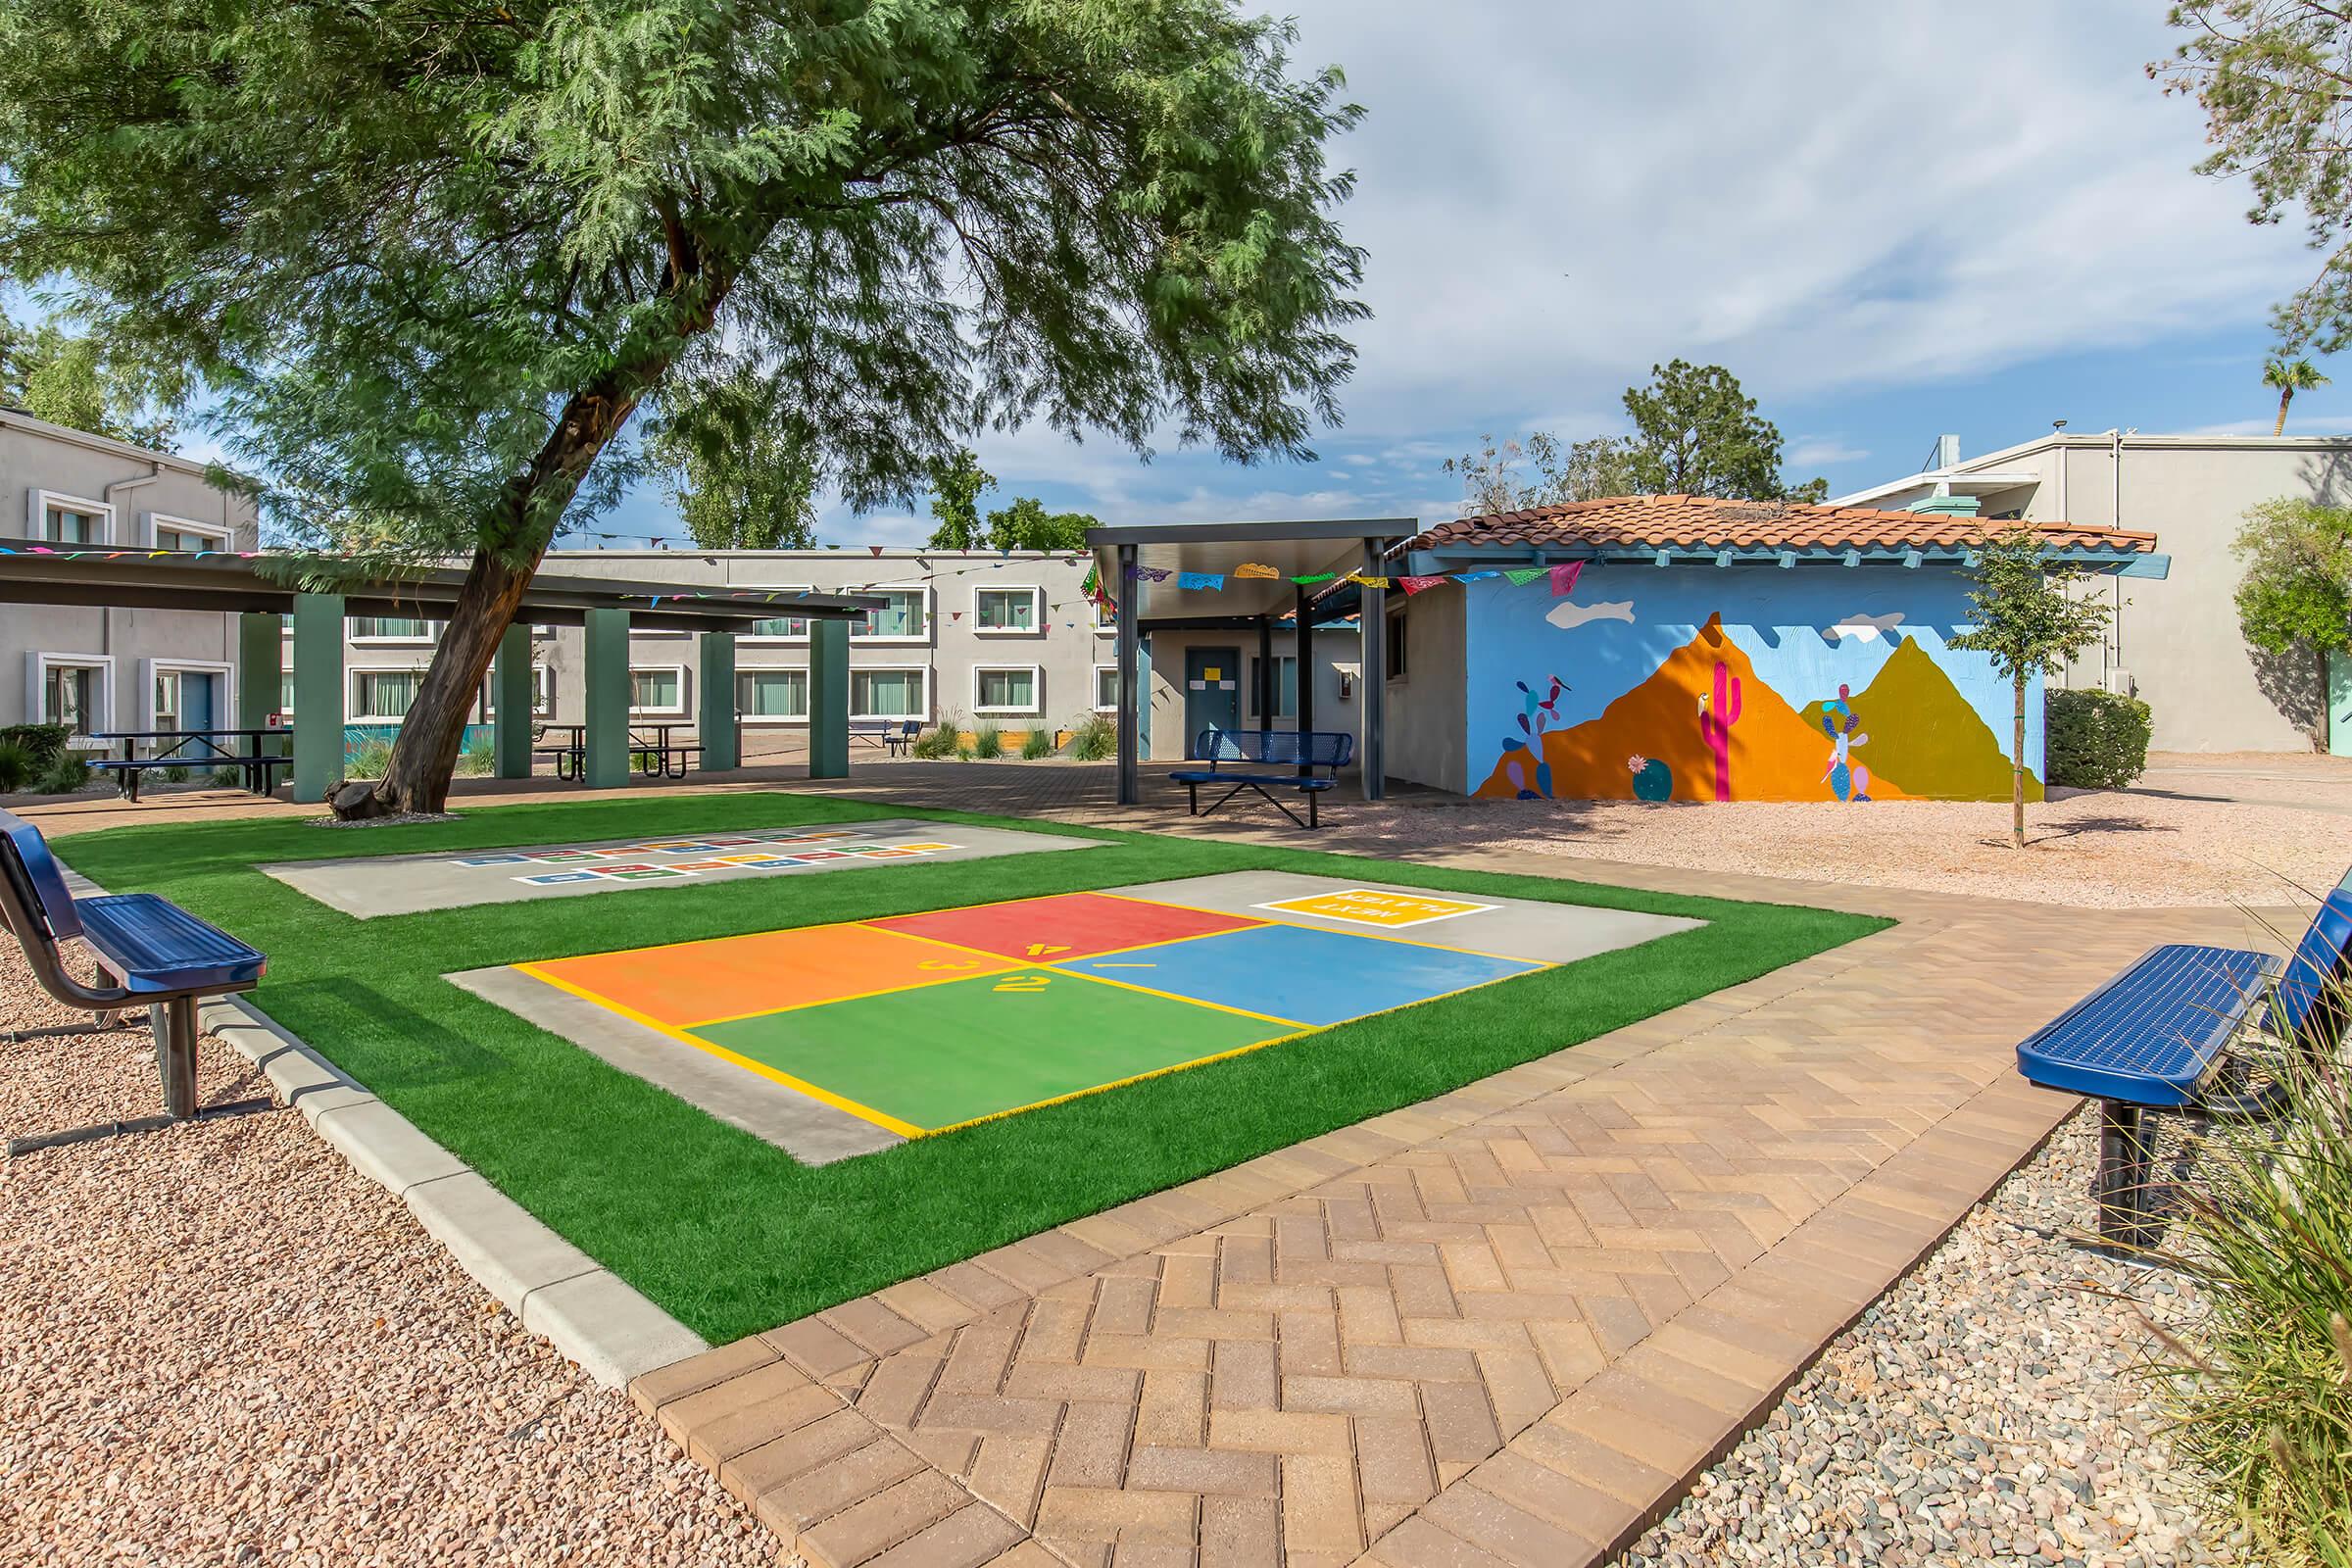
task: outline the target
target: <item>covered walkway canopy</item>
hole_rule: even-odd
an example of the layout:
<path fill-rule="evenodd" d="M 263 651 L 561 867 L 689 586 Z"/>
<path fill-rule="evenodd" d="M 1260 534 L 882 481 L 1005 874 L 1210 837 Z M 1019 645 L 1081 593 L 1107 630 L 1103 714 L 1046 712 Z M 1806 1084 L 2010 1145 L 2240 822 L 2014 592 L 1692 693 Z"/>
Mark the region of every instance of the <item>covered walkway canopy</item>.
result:
<path fill-rule="evenodd" d="M 1365 800 L 1381 799 L 1384 779 L 1383 738 L 1385 558 L 1394 544 L 1414 534 L 1421 525 L 1411 517 L 1132 525 L 1089 529 L 1087 541 L 1116 611 L 1118 688 L 1118 798 L 1121 804 L 1137 804 L 1146 707 L 1144 639 L 1153 630 L 1254 630 L 1258 638 L 1260 683 L 1272 682 L 1275 623 L 1291 618 L 1299 672 L 1297 728 L 1313 730 L 1311 643 L 1317 599 L 1337 587 L 1361 588 L 1359 630 L 1362 640 L 1361 721 L 1356 750 Z M 1273 713 L 1272 691 L 1260 690 L 1257 711 Z"/>
<path fill-rule="evenodd" d="M 67 547 L 36 540 L 0 539 L 0 604 L 214 611 L 239 617 L 237 728 L 260 729 L 279 704 L 286 663 L 282 617 L 292 616 L 295 712 L 293 794 L 297 801 L 320 800 L 344 768 L 346 616 L 448 618 L 467 574 L 454 567 L 368 574 L 341 557 Z M 847 776 L 850 621 L 886 606 L 876 598 L 541 574 L 533 579 L 500 647 L 491 680 L 494 746 L 499 777 L 524 777 L 530 772 L 533 723 L 532 625 L 582 626 L 586 642 L 585 782 L 593 788 L 625 784 L 629 766 L 629 639 L 632 628 L 699 634 L 701 693 L 698 717 L 705 770 L 736 767 L 734 638 L 756 621 L 786 615 L 810 621 L 809 769 L 813 777 Z M 328 591 L 308 592 L 279 577 L 288 562 L 309 568 Z"/>

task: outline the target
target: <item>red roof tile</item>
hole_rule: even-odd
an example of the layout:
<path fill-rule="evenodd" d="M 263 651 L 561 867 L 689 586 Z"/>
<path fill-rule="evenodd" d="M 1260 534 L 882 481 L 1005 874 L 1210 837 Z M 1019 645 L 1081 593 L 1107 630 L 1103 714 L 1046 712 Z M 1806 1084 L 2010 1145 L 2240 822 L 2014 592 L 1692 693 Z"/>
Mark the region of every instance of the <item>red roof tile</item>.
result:
<path fill-rule="evenodd" d="M 1407 543 L 1408 550 L 1515 545 L 1694 550 L 1735 549 L 1898 549 L 1965 546 L 2016 524 L 1974 516 L 1677 495 L 1651 495 L 1603 499 L 1448 520 L 1435 524 Z M 2026 522 L 2056 548 L 2110 548 L 2153 552 L 2155 534 L 2058 521 Z"/>

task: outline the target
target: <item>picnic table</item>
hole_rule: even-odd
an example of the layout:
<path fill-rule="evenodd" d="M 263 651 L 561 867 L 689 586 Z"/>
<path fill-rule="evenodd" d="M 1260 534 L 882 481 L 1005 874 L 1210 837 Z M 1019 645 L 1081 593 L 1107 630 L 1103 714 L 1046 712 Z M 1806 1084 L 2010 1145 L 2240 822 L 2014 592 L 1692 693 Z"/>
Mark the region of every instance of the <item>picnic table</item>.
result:
<path fill-rule="evenodd" d="M 691 722 L 680 720 L 630 724 L 629 749 L 638 760 L 639 770 L 650 777 L 685 778 L 687 760 L 701 754 L 701 745 L 693 740 L 672 740 L 673 732 L 693 729 Z M 535 747 L 535 754 L 552 757 L 558 779 L 584 780 L 587 725 L 583 723 L 547 723 L 540 726 L 540 739 L 544 742 L 560 735 L 564 738 L 555 744 Z"/>
<path fill-rule="evenodd" d="M 251 728 L 92 732 L 91 740 L 122 743 L 121 757 L 93 761 L 92 766 L 115 774 L 120 795 L 136 803 L 143 775 L 149 770 L 193 766 L 233 766 L 239 769 L 250 792 L 267 796 L 274 786 L 273 770 L 292 767 L 291 757 L 262 750 L 265 740 L 291 738 L 290 727 L 264 726 Z M 223 749 L 223 738 L 244 744 L 242 752 Z M 151 746 L 150 756 L 138 756 L 140 743 Z M 190 753 L 181 748 L 197 744 L 206 749 Z"/>

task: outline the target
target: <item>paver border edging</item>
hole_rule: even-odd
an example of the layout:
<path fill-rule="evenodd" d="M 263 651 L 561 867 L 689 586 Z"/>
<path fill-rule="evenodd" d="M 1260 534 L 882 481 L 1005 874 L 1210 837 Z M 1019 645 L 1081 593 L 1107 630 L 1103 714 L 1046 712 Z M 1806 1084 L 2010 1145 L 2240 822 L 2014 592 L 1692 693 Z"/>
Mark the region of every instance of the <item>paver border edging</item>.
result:
<path fill-rule="evenodd" d="M 708 1350 L 708 1343 L 496 1189 L 490 1182 L 242 995 L 208 1000 L 199 1006 L 199 1027 L 224 1042 L 263 1071 L 282 1101 L 359 1172 L 390 1191 L 469 1276 L 605 1389 L 622 1389 L 637 1375 Z M 76 897 L 104 894 L 102 887 L 69 868 L 68 884 Z"/>

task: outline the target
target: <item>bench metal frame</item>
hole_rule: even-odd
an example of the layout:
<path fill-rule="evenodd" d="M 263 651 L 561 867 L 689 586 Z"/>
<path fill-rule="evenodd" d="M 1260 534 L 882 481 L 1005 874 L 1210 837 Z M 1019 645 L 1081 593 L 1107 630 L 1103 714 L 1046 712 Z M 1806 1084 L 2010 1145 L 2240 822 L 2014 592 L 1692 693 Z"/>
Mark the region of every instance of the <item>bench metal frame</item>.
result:
<path fill-rule="evenodd" d="M 1210 815 L 1243 792 L 1254 793 L 1298 826 L 1311 830 L 1319 828 L 1319 795 L 1336 787 L 1338 770 L 1353 756 L 1354 736 L 1348 732 L 1261 730 L 1226 731 L 1213 728 L 1200 733 L 1196 744 L 1197 760 L 1208 761 L 1208 770 L 1179 770 L 1170 777 L 1188 788 L 1188 815 Z M 1230 761 L 1270 766 L 1296 765 L 1297 774 L 1225 772 L 1219 764 Z M 1272 792 L 1285 788 L 1304 795 L 1308 812 L 1302 818 Z M 1230 782 L 1233 786 L 1203 808 L 1200 801 L 1200 787 Z"/>

